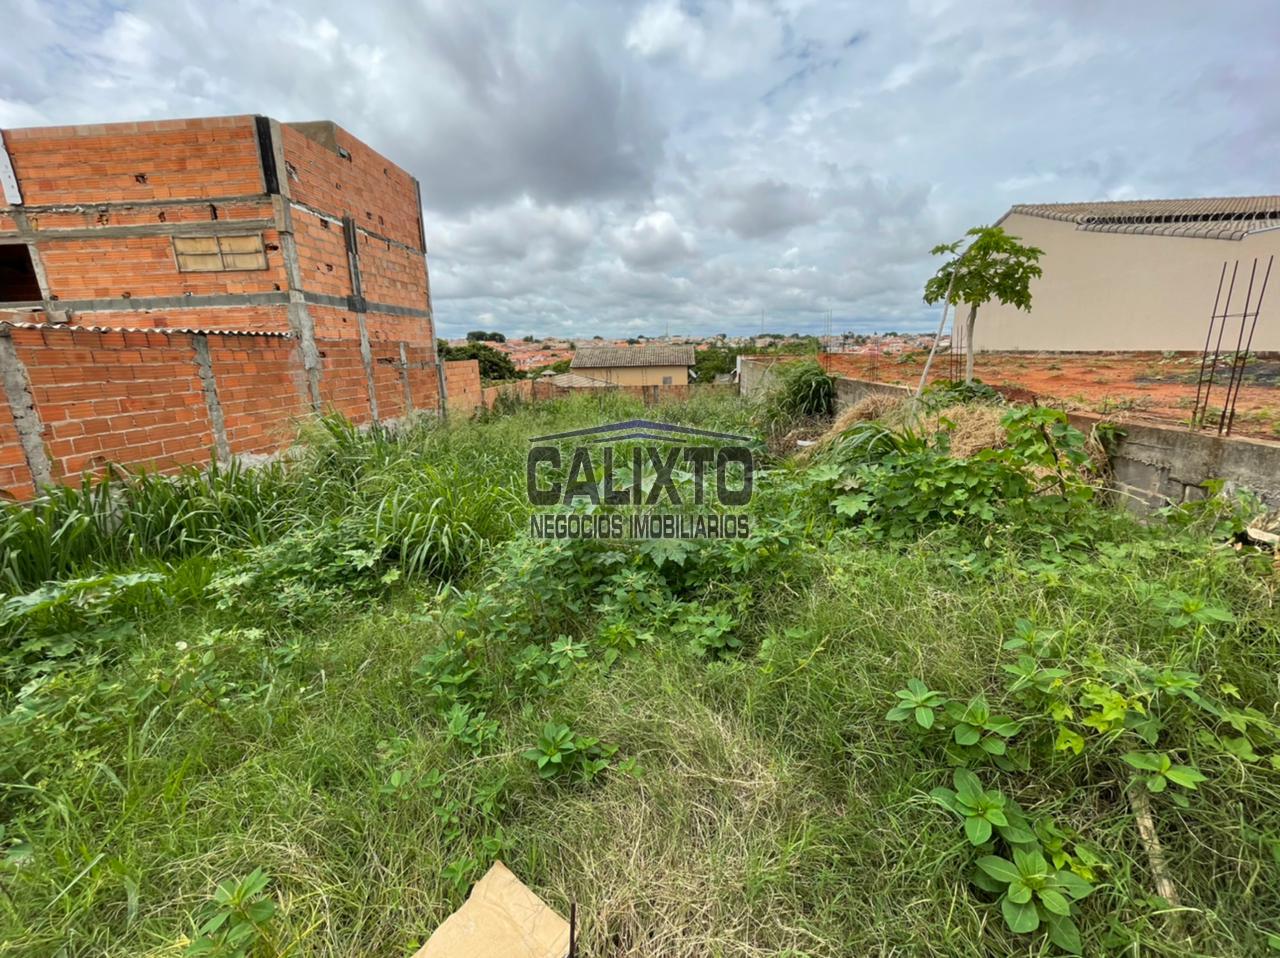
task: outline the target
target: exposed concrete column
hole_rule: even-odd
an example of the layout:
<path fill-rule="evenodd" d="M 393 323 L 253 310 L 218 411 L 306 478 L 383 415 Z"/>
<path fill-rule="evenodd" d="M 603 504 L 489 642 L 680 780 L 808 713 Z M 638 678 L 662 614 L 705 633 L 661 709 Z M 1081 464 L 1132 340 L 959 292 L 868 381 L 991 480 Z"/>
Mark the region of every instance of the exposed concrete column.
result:
<path fill-rule="evenodd" d="M 419 233 L 424 261 L 424 275 L 426 282 L 426 304 L 432 361 L 437 373 L 439 416 L 442 420 L 447 418 L 447 387 L 443 362 L 439 354 L 431 296 L 429 267 L 426 261 L 427 253 L 425 238 L 425 229 L 420 184 L 416 178 L 413 180 L 417 196 L 419 215 Z"/>
<path fill-rule="evenodd" d="M 0 376 L 25 460 L 32 478 L 34 491 L 38 494 L 42 487 L 53 484 L 51 464 L 43 442 L 43 425 L 35 404 L 26 367 L 18 355 L 10 335 L 0 333 Z"/>
<path fill-rule="evenodd" d="M 352 293 L 348 303 L 356 316 L 360 342 L 360 350 L 365 373 L 368 396 L 372 418 L 375 422 L 379 421 L 379 417 L 373 359 L 367 328 L 366 304 L 362 290 L 362 280 L 359 262 L 358 236 L 353 217 L 343 216 L 342 221 L 348 265 L 349 277 Z"/>
<path fill-rule="evenodd" d="M 405 400 L 406 415 L 412 413 L 414 409 L 411 385 L 409 374 L 409 362 L 406 342 L 402 341 L 399 343 L 400 369 Z"/>
<path fill-rule="evenodd" d="M 213 436 L 217 461 L 224 466 L 231 460 L 231 452 L 225 426 L 224 414 L 218 397 L 216 381 L 212 366 L 207 334 L 193 334 L 192 342 L 198 374 L 201 381 Z"/>
<path fill-rule="evenodd" d="M 271 118 L 265 125 L 266 131 L 258 124 L 259 137 L 269 130 L 270 144 L 260 143 L 260 151 L 270 154 L 277 194 L 272 195 L 277 230 L 280 236 L 281 246 L 288 284 L 288 319 L 290 328 L 297 340 L 305 376 L 309 401 L 314 411 L 319 412 L 323 409 L 320 389 L 321 373 L 321 362 L 314 331 L 314 324 L 304 297 L 302 275 L 293 228 L 291 203 L 290 168 L 284 157 L 282 132 L 279 121 Z M 268 177 L 264 154 L 264 185 Z"/>
<path fill-rule="evenodd" d="M 314 324 L 307 307 L 302 288 L 302 276 L 293 229 L 292 212 L 288 199 L 275 195 L 273 201 L 289 287 L 287 312 L 290 328 L 298 343 L 306 380 L 309 400 L 314 411 L 319 412 L 323 409 L 320 389 L 321 371 L 320 356 L 315 337 Z"/>

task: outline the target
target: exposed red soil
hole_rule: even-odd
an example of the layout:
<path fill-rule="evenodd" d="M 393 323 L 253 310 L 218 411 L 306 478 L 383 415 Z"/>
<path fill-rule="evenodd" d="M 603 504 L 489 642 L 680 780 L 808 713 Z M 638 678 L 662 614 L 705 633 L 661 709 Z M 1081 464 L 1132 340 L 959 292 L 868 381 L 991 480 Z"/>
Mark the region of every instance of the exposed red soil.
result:
<path fill-rule="evenodd" d="M 1066 410 L 1099 413 L 1118 421 L 1143 419 L 1166 423 L 1189 423 L 1195 403 L 1201 360 L 1200 354 L 1125 353 L 1081 354 L 979 353 L 975 358 L 975 377 L 1002 390 L 1011 400 L 1047 402 Z M 1275 440 L 1280 439 L 1280 358 L 1251 357 L 1237 401 L 1231 434 Z M 915 386 L 923 369 L 925 352 L 901 355 L 827 354 L 822 358 L 829 371 L 855 378 Z M 1225 359 L 1220 365 L 1208 395 L 1214 431 L 1225 396 L 1229 369 Z M 950 353 L 941 353 L 935 358 L 930 380 L 963 376 L 963 356 L 953 363 Z"/>

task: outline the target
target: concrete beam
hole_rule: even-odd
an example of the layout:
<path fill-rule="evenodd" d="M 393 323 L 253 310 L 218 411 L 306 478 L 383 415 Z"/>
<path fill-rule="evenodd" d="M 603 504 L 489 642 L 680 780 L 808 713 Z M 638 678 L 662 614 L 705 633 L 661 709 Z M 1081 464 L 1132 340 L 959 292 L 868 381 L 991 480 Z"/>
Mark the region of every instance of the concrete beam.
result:
<path fill-rule="evenodd" d="M 264 203 L 263 194 L 242 194 L 228 196 L 193 198 L 138 199 L 55 204 L 25 205 L 24 209 L 31 215 L 37 215 L 45 213 L 81 213 L 142 208 L 150 208 L 221 205 L 228 205 L 248 203 Z"/>
<path fill-rule="evenodd" d="M 145 236 L 201 236 L 261 232 L 275 227 L 275 220 L 259 218 L 242 220 L 215 220 L 192 222 L 139 224 L 112 226 L 37 229 L 28 227 L 11 233 L 0 233 L 0 237 L 15 236 L 34 242 L 87 239 L 106 237 L 119 238 Z"/>
<path fill-rule="evenodd" d="M 50 304 L 53 308 L 70 310 L 77 313 L 98 312 L 135 312 L 165 309 L 284 305 L 291 301 L 288 292 L 265 292 L 263 293 L 190 295 L 161 297 L 106 298 L 83 300 L 55 300 Z M 0 310 L 30 307 L 31 303 L 0 303 Z"/>
<path fill-rule="evenodd" d="M 430 313 L 423 309 L 376 302 L 364 300 L 364 312 L 375 313 L 405 317 L 430 319 Z M 341 296 L 311 292 L 303 292 L 303 298 L 310 305 L 322 306 L 344 310 L 353 311 L 350 298 Z"/>
<path fill-rule="evenodd" d="M 214 440 L 216 457 L 219 464 L 225 465 L 231 461 L 231 452 L 226 431 L 224 414 L 218 395 L 215 375 L 213 370 L 207 335 L 197 334 L 191 337 L 197 370 L 201 382 Z"/>
<path fill-rule="evenodd" d="M 315 337 L 314 323 L 307 308 L 303 287 L 302 275 L 293 228 L 290 201 L 283 196 L 275 196 L 273 200 L 289 286 L 287 294 L 289 324 L 299 344 L 299 349 L 305 376 L 309 401 L 314 411 L 322 412 L 322 399 L 320 390 L 321 374 L 321 360 Z"/>
<path fill-rule="evenodd" d="M 406 342 L 399 342 L 400 370 L 405 400 L 406 414 L 411 413 L 414 409 L 411 385 L 409 377 L 409 362 Z"/>
<path fill-rule="evenodd" d="M 425 251 L 357 224 L 355 230 L 367 236 L 405 251 L 423 255 Z M 294 209 L 299 210 L 335 225 L 341 225 L 344 218 L 321 210 L 295 200 L 290 203 Z"/>
<path fill-rule="evenodd" d="M 371 415 L 374 422 L 379 421 L 378 407 L 373 359 L 368 335 L 360 268 L 358 239 L 353 218 L 349 216 L 343 216 L 342 223 L 352 296 L 360 340 L 360 351 L 364 368 Z"/>

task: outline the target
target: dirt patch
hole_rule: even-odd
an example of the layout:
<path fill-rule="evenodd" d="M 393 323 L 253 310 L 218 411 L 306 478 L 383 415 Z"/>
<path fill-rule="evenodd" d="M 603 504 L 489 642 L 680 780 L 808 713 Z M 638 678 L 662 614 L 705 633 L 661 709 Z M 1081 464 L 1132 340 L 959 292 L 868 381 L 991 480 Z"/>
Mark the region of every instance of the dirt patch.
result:
<path fill-rule="evenodd" d="M 975 376 L 996 388 L 1010 401 L 1051 404 L 1067 410 L 1100 414 L 1113 418 L 1168 423 L 1189 423 L 1195 401 L 1201 354 L 1188 353 L 1027 354 L 1021 353 L 983 353 L 975 357 Z M 1280 359 L 1271 356 L 1250 358 L 1238 398 L 1232 434 L 1276 440 L 1280 438 Z M 873 381 L 914 386 L 918 381 L 925 358 L 923 353 L 900 357 L 845 353 L 823 356 L 831 372 Z M 1229 365 L 1224 361 L 1218 368 L 1208 402 L 1212 412 L 1220 411 Z M 948 378 L 949 366 L 945 356 L 936 361 L 930 378 Z"/>

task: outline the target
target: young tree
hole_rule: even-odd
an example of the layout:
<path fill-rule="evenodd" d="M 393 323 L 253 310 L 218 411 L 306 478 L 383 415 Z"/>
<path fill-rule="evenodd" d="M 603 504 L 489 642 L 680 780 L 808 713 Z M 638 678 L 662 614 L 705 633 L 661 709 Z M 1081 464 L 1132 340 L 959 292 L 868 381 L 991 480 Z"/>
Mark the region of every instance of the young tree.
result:
<path fill-rule="evenodd" d="M 972 238 L 965 250 L 966 239 L 933 247 L 932 255 L 952 255 L 925 285 L 924 301 L 930 305 L 946 298 L 950 305 L 968 304 L 969 310 L 966 322 L 966 382 L 972 382 L 974 361 L 973 334 L 979 307 L 994 299 L 1028 312 L 1031 305 L 1030 280 L 1043 274 L 1037 262 L 1044 251 L 1035 247 L 1023 246 L 1017 237 L 1009 235 L 1000 227 L 976 227 L 967 231 L 966 238 Z"/>

